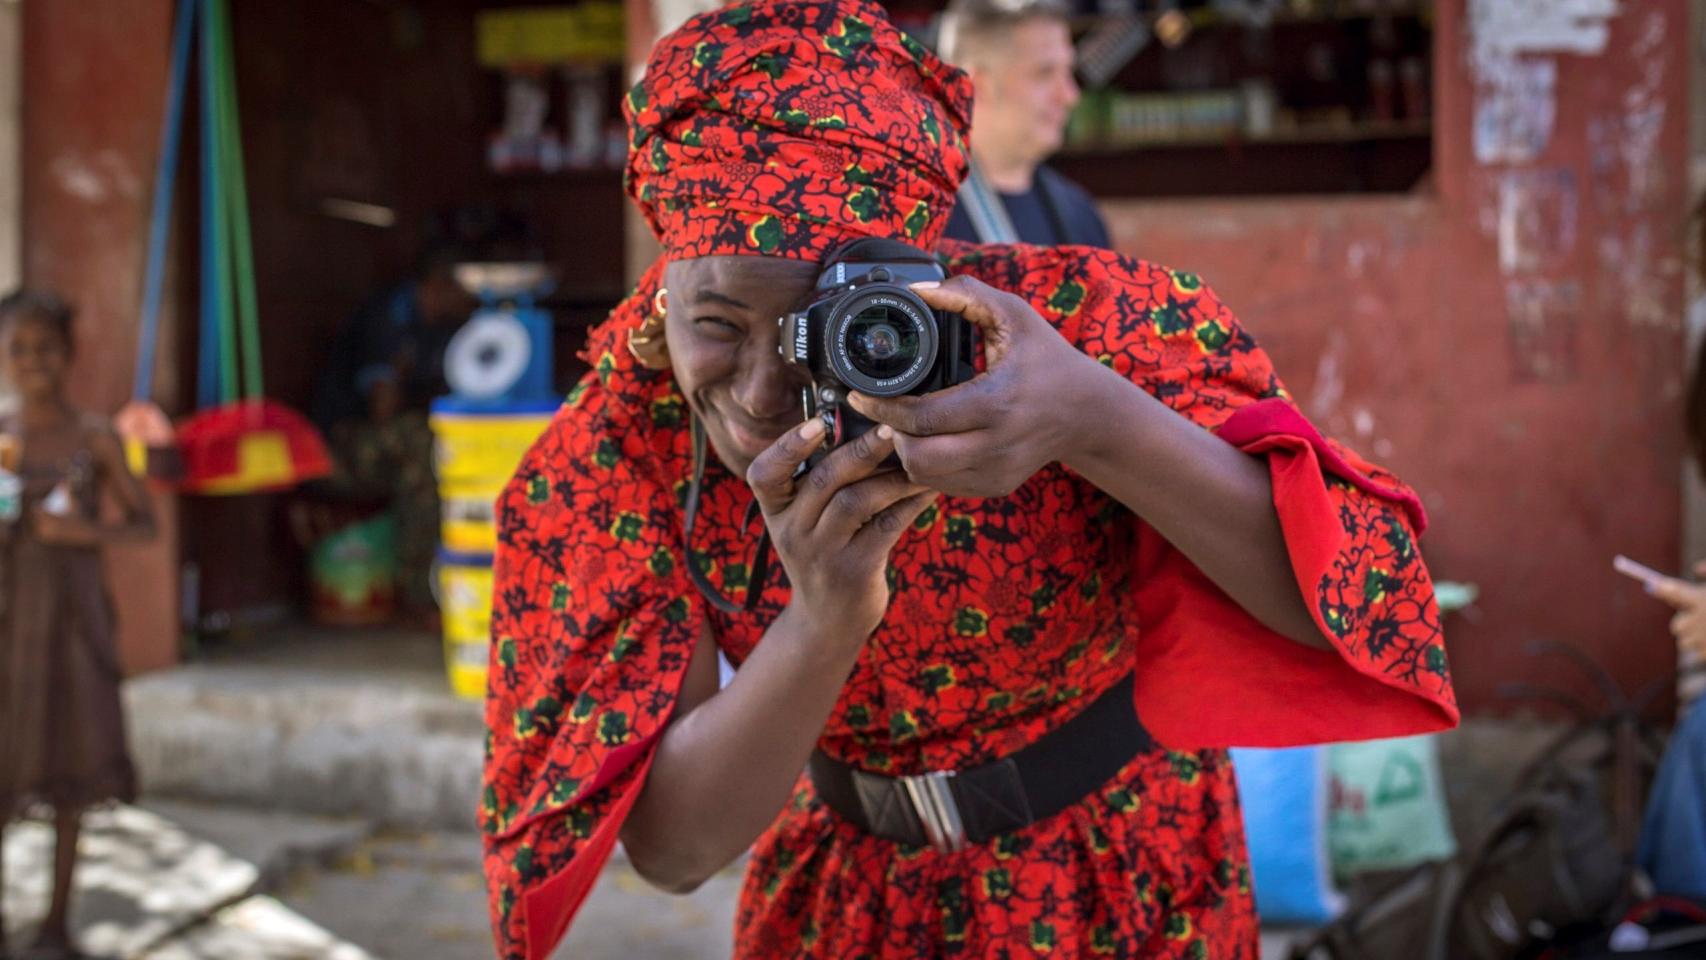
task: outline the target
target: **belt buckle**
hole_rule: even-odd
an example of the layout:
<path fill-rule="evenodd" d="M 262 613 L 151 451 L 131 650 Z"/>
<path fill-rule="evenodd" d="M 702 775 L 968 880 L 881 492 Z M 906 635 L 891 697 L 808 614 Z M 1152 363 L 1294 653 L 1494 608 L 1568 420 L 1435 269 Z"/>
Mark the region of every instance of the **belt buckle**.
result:
<path fill-rule="evenodd" d="M 967 837 L 961 812 L 951 788 L 956 772 L 949 769 L 898 778 L 930 845 L 940 852 L 959 852 L 967 847 Z"/>

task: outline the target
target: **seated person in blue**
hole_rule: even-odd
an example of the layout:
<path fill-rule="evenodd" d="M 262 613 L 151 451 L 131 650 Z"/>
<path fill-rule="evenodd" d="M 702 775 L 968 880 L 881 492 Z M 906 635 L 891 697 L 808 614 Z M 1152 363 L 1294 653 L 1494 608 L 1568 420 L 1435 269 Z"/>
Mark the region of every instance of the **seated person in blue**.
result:
<path fill-rule="evenodd" d="M 1080 94 L 1073 75 L 1074 55 L 1065 0 L 952 0 L 943 18 L 939 44 L 943 58 L 967 71 L 975 88 L 975 110 L 971 138 L 973 169 L 960 189 L 945 236 L 969 242 L 1022 242 L 1043 245 L 1079 244 L 1111 248 L 1109 234 L 1087 191 L 1043 163 L 1062 146 L 1067 122 Z"/>
<path fill-rule="evenodd" d="M 418 257 L 409 278 L 370 302 L 342 329 L 326 359 L 315 396 L 314 418 L 330 439 L 338 470 L 331 486 L 337 495 L 387 503 L 397 518 L 398 596 L 403 615 L 430 624 L 433 608 L 429 577 L 439 541 L 440 508 L 432 462 L 432 438 L 427 417 L 430 401 L 448 392 L 442 368 L 449 341 L 477 304 L 456 282 L 453 269 L 462 258 L 451 244 L 433 244 Z"/>

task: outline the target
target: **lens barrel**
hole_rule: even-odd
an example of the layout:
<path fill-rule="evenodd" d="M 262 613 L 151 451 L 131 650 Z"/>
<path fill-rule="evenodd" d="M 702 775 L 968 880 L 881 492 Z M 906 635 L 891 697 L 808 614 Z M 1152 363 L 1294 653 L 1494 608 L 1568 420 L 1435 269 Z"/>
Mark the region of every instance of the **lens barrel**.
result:
<path fill-rule="evenodd" d="M 874 396 L 899 396 L 911 391 L 927 379 L 937 359 L 938 339 L 935 317 L 924 302 L 904 287 L 888 284 L 872 284 L 861 287 L 835 300 L 825 331 L 826 358 L 832 373 L 850 388 Z"/>

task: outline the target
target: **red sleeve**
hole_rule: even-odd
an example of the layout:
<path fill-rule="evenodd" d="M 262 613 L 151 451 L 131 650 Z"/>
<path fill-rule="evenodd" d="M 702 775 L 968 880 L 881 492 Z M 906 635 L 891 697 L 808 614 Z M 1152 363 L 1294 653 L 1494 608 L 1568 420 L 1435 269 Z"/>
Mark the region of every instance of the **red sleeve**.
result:
<path fill-rule="evenodd" d="M 1056 316 L 1065 335 L 1189 419 L 1269 464 L 1274 498 L 1297 584 L 1332 652 L 1305 647 L 1262 626 L 1150 527 L 1140 528 L 1137 601 L 1142 632 L 1136 674 L 1137 710 L 1157 738 L 1171 747 L 1275 746 L 1395 736 L 1448 728 L 1458 722 L 1431 580 L 1416 543 L 1426 521 L 1416 495 L 1395 478 L 1321 436 L 1290 402 L 1267 357 L 1224 305 L 1195 276 L 1104 254 L 1079 270 L 1072 318 Z"/>
<path fill-rule="evenodd" d="M 646 775 L 657 739 L 669 720 L 701 624 L 698 598 L 681 569 L 676 501 L 668 486 L 653 475 L 646 431 L 627 428 L 624 404 L 600 380 L 611 375 L 608 366 L 585 379 L 529 454 L 499 500 L 499 546 L 495 560 L 492 660 L 486 714 L 488 739 L 481 820 L 485 846 L 484 864 L 499 955 L 507 960 L 545 958 L 560 940 L 612 850 Z"/>

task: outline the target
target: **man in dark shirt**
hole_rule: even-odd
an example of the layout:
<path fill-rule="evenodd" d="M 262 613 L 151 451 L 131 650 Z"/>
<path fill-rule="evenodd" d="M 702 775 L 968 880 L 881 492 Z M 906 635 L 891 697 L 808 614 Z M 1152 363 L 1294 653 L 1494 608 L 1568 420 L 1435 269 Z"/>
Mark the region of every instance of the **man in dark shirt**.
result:
<path fill-rule="evenodd" d="M 1087 192 L 1042 163 L 1062 145 L 1066 124 L 1080 93 L 1073 76 L 1074 55 L 1065 0 L 953 0 L 943 18 L 940 47 L 944 57 L 969 73 L 975 88 L 974 122 L 971 136 L 974 171 L 960 192 L 945 235 L 969 241 L 1111 246 L 1107 230 Z"/>
<path fill-rule="evenodd" d="M 410 277 L 368 303 L 345 326 L 331 345 L 321 370 L 312 413 L 330 438 L 337 471 L 317 492 L 319 497 L 303 498 L 291 517 L 305 546 L 310 546 L 340 523 L 333 504 L 386 505 L 396 518 L 398 609 L 407 622 L 431 627 L 436 616 L 430 576 L 439 545 L 440 511 L 428 415 L 430 402 L 448 391 L 444 378 L 444 358 L 450 340 L 478 303 L 455 279 L 455 265 L 464 258 L 458 246 L 435 242 L 419 255 Z"/>

